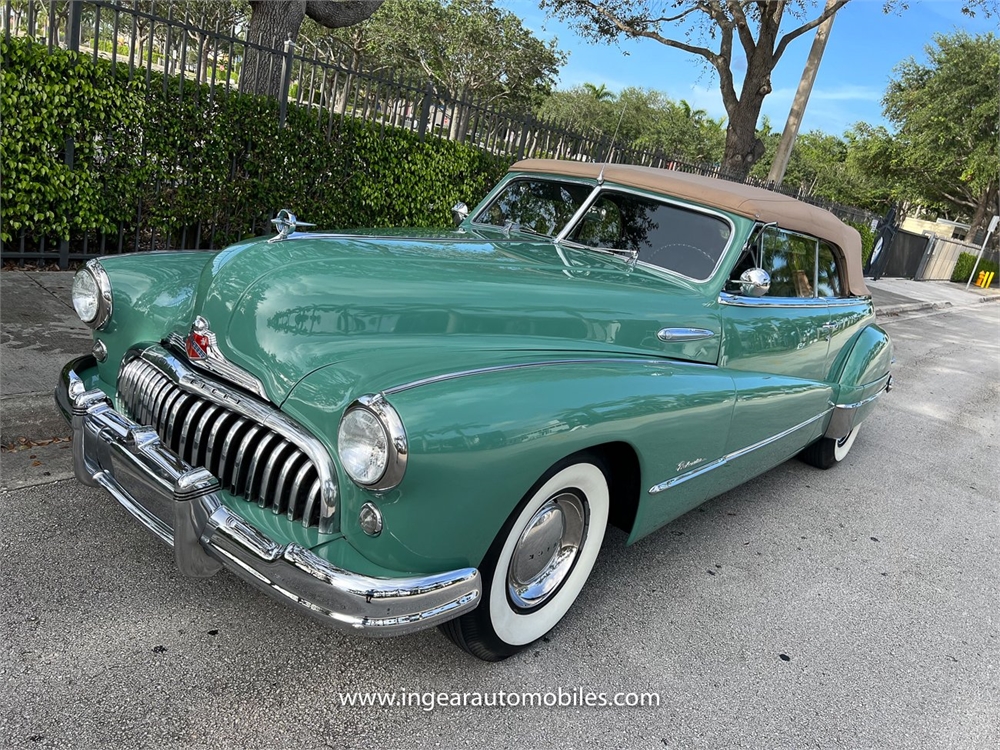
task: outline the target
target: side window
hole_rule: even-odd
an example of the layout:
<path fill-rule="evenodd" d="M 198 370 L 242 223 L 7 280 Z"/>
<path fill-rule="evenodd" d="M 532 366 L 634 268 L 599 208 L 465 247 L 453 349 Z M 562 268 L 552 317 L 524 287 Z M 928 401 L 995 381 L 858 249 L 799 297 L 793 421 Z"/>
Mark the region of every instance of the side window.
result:
<path fill-rule="evenodd" d="M 610 248 L 638 253 L 638 260 L 698 280 L 707 279 L 713 272 L 728 243 L 731 232 L 730 225 L 717 216 L 629 193 L 606 190 L 568 236 L 570 240 L 592 247 Z"/>
<path fill-rule="evenodd" d="M 818 297 L 837 297 L 844 296 L 844 292 L 839 269 L 838 259 L 831 246 L 821 241 L 819 248 L 819 254 L 817 292 Z"/>
<path fill-rule="evenodd" d="M 814 287 L 817 241 L 812 238 L 779 230 L 769 229 L 764 232 L 762 267 L 770 274 L 771 280 L 770 290 L 766 296 L 773 297 L 800 298 L 816 296 Z"/>

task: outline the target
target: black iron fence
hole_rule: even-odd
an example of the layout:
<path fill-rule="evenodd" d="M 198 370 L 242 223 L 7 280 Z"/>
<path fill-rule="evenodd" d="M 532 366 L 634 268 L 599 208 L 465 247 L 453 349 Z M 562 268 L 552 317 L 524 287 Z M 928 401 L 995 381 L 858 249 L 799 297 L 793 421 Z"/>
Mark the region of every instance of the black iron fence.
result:
<path fill-rule="evenodd" d="M 605 133 L 580 134 L 561 124 L 535 118 L 529 113 L 509 113 L 494 104 L 443 91 L 432 83 L 387 70 L 356 70 L 348 53 L 325 55 L 313 44 L 311 55 L 289 40 L 278 50 L 246 41 L 246 17 L 224 15 L 229 3 L 147 2 L 111 0 L 44 2 L 37 0 L 5 0 L 2 20 L 4 38 L 29 37 L 52 48 L 62 47 L 108 63 L 110 75 L 127 75 L 127 80 L 162 86 L 163 96 L 185 97 L 185 81 L 203 85 L 207 109 L 219 90 L 240 91 L 242 67 L 250 51 L 268 68 L 266 76 L 280 79 L 279 120 L 283 125 L 289 103 L 308 109 L 325 128 L 328 140 L 337 136 L 336 123 L 344 117 L 360 118 L 381 128 L 404 128 L 423 138 L 443 138 L 465 143 L 512 162 L 522 158 L 548 158 L 635 164 L 705 175 L 770 188 L 832 211 L 842 219 L 856 223 L 871 223 L 878 218 L 870 212 L 826 201 L 797 190 L 778 188 L 755 177 L 726 172 L 720 165 L 692 163 L 661 152 L 640 150 L 617 144 Z M 215 248 L 217 238 L 229 234 L 201 220 L 179 232 L 160 232 L 137 205 L 134 215 L 120 222 L 115 232 L 86 233 L 66 239 L 28 236 L 24 231 L 0 247 L 3 261 L 57 263 L 61 268 L 98 255 L 148 249 Z M 255 230 L 264 233 L 277 206 L 265 206 Z M 66 166 L 74 166 L 74 143 L 69 138 L 63 151 Z"/>

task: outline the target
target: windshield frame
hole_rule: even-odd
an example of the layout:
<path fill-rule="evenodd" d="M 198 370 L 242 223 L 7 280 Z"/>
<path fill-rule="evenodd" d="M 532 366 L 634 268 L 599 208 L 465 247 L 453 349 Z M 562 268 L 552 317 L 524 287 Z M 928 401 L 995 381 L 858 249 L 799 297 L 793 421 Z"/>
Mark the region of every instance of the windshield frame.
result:
<path fill-rule="evenodd" d="M 482 207 L 470 220 L 470 226 L 495 230 L 520 232 L 528 236 L 558 242 L 560 237 L 564 236 L 566 228 L 574 225 L 594 199 L 596 194 L 600 187 L 593 179 L 569 177 L 542 174 L 513 172 L 511 177 L 500 182 L 482 203 Z M 522 180 L 544 181 L 558 183 L 567 183 L 589 187 L 591 190 L 563 227 L 554 234 L 543 234 L 533 230 L 522 230 L 520 224 L 512 224 L 507 227 L 480 220 L 511 183 Z"/>
<path fill-rule="evenodd" d="M 527 237 L 549 241 L 559 245 L 598 253 L 616 258 L 632 267 L 638 266 L 655 273 L 661 273 L 697 284 L 706 284 L 716 278 L 722 265 L 730 254 L 737 238 L 737 226 L 732 217 L 720 210 L 672 198 L 659 193 L 618 183 L 563 175 L 529 172 L 515 172 L 508 178 L 501 181 L 482 203 L 482 207 L 470 221 L 470 226 L 497 231 L 506 231 L 504 226 L 478 221 L 510 183 L 525 178 L 542 181 L 548 181 L 591 186 L 592 190 L 576 211 L 556 235 L 542 235 L 533 231 L 520 230 L 518 225 L 512 225 L 509 231 L 520 232 Z M 692 277 L 671 269 L 639 260 L 633 263 L 627 250 L 595 247 L 568 239 L 569 235 L 575 230 L 587 212 L 604 191 L 629 194 L 686 210 L 701 213 L 724 221 L 730 230 L 729 237 L 712 270 L 705 278 Z"/>
<path fill-rule="evenodd" d="M 613 255 L 628 262 L 627 251 L 596 247 L 577 242 L 568 238 L 591 205 L 598 199 L 602 191 L 624 193 L 652 200 L 679 208 L 704 214 L 723 220 L 729 228 L 729 236 L 711 272 L 704 278 L 692 277 L 671 269 L 638 260 L 635 265 L 657 272 L 666 273 L 699 284 L 707 283 L 716 277 L 723 262 L 732 249 L 737 232 L 736 224 L 726 213 L 700 205 L 681 201 L 648 191 L 634 188 L 617 183 L 603 183 L 598 185 L 581 208 L 557 237 L 556 242 L 569 246 Z"/>

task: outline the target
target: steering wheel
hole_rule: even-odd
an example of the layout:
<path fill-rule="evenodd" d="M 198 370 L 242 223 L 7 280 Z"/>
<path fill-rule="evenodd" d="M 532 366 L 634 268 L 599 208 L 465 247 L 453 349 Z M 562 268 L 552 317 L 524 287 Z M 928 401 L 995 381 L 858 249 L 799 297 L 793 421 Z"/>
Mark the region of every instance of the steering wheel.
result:
<path fill-rule="evenodd" d="M 701 248 L 696 246 L 685 243 L 670 243 L 655 250 L 644 259 L 644 262 L 679 272 L 675 264 L 657 261 L 659 257 L 668 255 L 672 258 L 677 258 L 679 254 L 675 248 L 688 248 L 695 251 L 705 259 L 708 265 L 706 271 L 706 275 L 716 266 L 716 260 Z M 690 254 L 684 252 L 684 259 L 690 261 Z"/>

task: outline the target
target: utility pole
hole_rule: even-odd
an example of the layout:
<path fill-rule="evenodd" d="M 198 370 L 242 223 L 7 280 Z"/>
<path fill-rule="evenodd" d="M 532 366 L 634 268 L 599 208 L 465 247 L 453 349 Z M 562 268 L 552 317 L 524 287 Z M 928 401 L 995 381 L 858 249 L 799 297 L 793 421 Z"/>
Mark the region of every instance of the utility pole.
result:
<path fill-rule="evenodd" d="M 808 101 L 824 52 L 834 19 L 835 13 L 819 25 L 785 126 L 767 180 L 776 185 L 781 185 Z M 836 5 L 839 0 L 826 0 L 826 10 Z"/>

